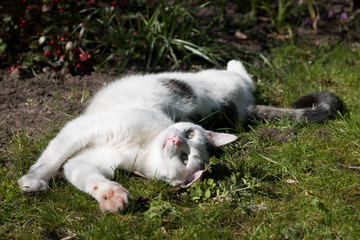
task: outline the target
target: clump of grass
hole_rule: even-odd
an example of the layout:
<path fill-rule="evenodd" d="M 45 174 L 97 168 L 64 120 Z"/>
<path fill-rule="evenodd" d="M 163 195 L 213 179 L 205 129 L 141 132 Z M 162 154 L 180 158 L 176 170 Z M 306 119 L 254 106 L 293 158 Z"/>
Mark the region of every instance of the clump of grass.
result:
<path fill-rule="evenodd" d="M 109 45 L 113 44 L 124 47 L 114 50 L 105 61 L 98 66 L 99 67 L 110 60 L 120 56 L 122 60 L 116 68 L 123 69 L 130 60 L 134 58 L 145 56 L 146 64 L 146 70 L 154 69 L 158 64 L 166 58 L 171 61 L 178 67 L 181 61 L 187 63 L 191 62 L 192 56 L 195 55 L 219 67 L 219 62 L 220 56 L 213 53 L 211 48 L 206 46 L 209 41 L 206 41 L 205 32 L 198 27 L 194 18 L 194 14 L 208 4 L 204 4 L 190 8 L 185 1 L 178 1 L 173 5 L 169 5 L 164 1 L 159 1 L 155 8 L 146 4 L 146 13 L 138 12 L 136 14 L 130 15 L 121 22 L 115 18 L 112 21 L 111 33 Z M 127 28 L 128 24 L 133 35 L 129 38 L 123 36 L 122 32 Z M 201 41 L 201 45 L 196 44 Z"/>

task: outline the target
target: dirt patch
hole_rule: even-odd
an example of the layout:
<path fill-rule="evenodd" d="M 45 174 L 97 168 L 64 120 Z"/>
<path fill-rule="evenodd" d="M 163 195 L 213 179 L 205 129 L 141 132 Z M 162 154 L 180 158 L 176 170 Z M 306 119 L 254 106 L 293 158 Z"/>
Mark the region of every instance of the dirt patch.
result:
<path fill-rule="evenodd" d="M 47 127 L 57 122 L 68 120 L 79 114 L 87 105 L 91 95 L 105 84 L 117 78 L 110 74 L 95 73 L 91 75 L 79 76 L 73 76 L 69 74 L 62 75 L 60 72 L 54 72 L 49 69 L 44 69 L 43 73 L 39 74 L 35 76 L 28 72 L 20 74 L 17 70 L 9 74 L 0 69 L 0 109 L 1 113 L 0 120 L 0 149 L 9 143 L 13 132 L 21 132 L 25 131 L 30 137 L 35 137 L 40 133 L 46 132 Z"/>
<path fill-rule="evenodd" d="M 269 139 L 275 142 L 281 143 L 285 143 L 287 142 L 294 137 L 296 133 L 294 129 L 280 130 L 273 128 L 265 128 L 261 130 L 259 130 L 259 132 L 260 138 L 263 140 L 267 140 Z"/>

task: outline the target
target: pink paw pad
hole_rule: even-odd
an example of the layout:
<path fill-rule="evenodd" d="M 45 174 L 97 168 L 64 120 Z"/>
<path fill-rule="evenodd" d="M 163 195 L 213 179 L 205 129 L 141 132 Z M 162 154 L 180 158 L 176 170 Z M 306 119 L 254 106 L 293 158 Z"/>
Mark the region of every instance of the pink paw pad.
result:
<path fill-rule="evenodd" d="M 111 212 L 118 212 L 123 210 L 127 207 L 128 203 L 128 196 L 129 194 L 127 190 L 123 188 L 116 184 L 103 192 L 101 196 L 101 198 L 99 202 L 101 211 L 106 212 L 106 211 Z"/>

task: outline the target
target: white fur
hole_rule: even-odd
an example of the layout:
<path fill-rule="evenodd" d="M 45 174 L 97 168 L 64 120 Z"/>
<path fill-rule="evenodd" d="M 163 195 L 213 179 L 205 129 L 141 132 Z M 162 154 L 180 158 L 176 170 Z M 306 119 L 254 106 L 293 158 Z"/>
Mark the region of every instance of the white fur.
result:
<path fill-rule="evenodd" d="M 255 105 L 255 99 L 253 95 L 255 88 L 251 78 L 243 66 L 239 61 L 232 60 L 228 64 L 227 70 L 206 70 L 195 73 L 173 72 L 169 72 L 157 74 L 139 75 L 132 75 L 111 83 L 96 94 L 92 101 L 91 105 L 86 109 L 85 114 L 91 114 L 125 107 L 134 108 L 156 109 L 160 110 L 172 118 L 182 119 L 195 114 L 206 116 L 210 115 L 214 110 L 219 108 L 224 99 L 230 99 L 237 104 L 238 120 L 242 122 L 246 119 L 246 108 L 250 105 Z M 168 78 L 182 80 L 189 84 L 194 90 L 199 99 L 198 107 L 195 108 L 187 104 L 177 102 L 168 90 L 159 80 Z"/>
<path fill-rule="evenodd" d="M 251 78 L 239 61 L 229 61 L 227 70 L 208 70 L 196 73 L 167 73 L 129 76 L 113 82 L 97 93 L 89 106 L 81 116 L 69 122 L 49 144 L 36 163 L 32 165 L 27 175 L 23 176 L 19 181 L 21 189 L 29 192 L 47 189 L 47 183 L 53 174 L 57 172 L 62 164 L 67 161 L 64 167 L 65 176 L 74 186 L 91 195 L 99 202 L 101 210 L 115 212 L 122 210 L 128 205 L 129 193 L 119 184 L 108 180 L 113 177 L 114 169 L 118 167 L 130 171 L 137 171 L 146 176 L 159 179 L 168 182 L 172 185 L 186 185 L 194 181 L 201 176 L 204 164 L 208 161 L 209 157 L 206 146 L 207 142 L 217 147 L 233 141 L 237 138 L 232 135 L 207 131 L 195 124 L 188 122 L 174 123 L 172 119 L 187 118 L 193 114 L 197 114 L 205 117 L 213 111 L 220 108 L 221 102 L 225 99 L 231 99 L 236 105 L 239 121 L 243 121 L 246 116 L 246 107 L 255 103 L 252 93 L 254 88 Z M 167 78 L 180 79 L 192 87 L 198 99 L 198 105 L 189 104 L 177 100 L 159 80 Z M 188 157 L 188 164 L 181 160 L 184 154 Z M 193 131 L 190 140 L 187 135 L 188 131 Z M 179 141 L 170 140 L 175 136 Z"/>

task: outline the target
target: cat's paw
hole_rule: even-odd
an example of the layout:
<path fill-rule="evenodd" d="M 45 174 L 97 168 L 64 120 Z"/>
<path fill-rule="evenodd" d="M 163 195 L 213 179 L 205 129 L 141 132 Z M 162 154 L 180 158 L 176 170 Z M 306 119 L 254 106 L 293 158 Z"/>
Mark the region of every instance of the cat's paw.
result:
<path fill-rule="evenodd" d="M 109 188 L 102 192 L 101 197 L 99 203 L 101 211 L 106 212 L 114 212 L 112 213 L 118 212 L 123 210 L 128 206 L 129 200 L 129 193 L 125 188 L 121 187 L 121 185 L 114 183 L 112 183 Z"/>
<path fill-rule="evenodd" d="M 46 182 L 44 180 L 25 175 L 20 179 L 18 180 L 18 184 L 21 190 L 25 191 L 26 192 L 34 192 L 46 190 L 48 186 Z"/>

